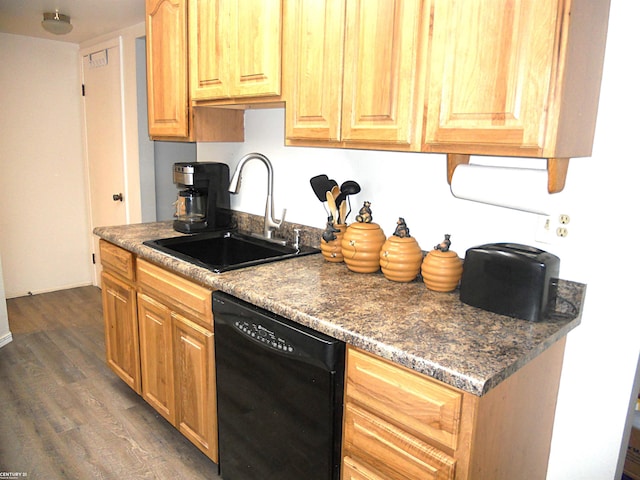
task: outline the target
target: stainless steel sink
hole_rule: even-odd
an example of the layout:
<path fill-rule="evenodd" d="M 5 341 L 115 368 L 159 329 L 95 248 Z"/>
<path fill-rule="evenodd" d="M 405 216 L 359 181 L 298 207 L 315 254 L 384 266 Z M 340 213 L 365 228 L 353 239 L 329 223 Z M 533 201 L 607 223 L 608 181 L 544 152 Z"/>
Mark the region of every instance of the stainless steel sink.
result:
<path fill-rule="evenodd" d="M 311 247 L 301 246 L 297 249 L 291 246 L 284 246 L 261 239 L 245 233 L 224 231 L 218 232 L 202 233 L 190 236 L 181 236 L 142 242 L 148 246 L 188 262 L 208 269 L 216 273 L 283 260 L 300 256 L 318 253 L 321 250 Z"/>

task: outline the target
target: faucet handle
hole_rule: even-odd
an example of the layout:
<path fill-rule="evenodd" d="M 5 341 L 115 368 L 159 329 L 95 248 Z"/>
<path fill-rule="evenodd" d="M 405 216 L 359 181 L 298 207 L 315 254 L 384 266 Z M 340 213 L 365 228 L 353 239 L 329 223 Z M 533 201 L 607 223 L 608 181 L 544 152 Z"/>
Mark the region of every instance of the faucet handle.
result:
<path fill-rule="evenodd" d="M 284 223 L 287 209 L 285 207 L 282 212 L 281 219 L 278 221 L 276 221 L 277 225 L 277 227 L 275 228 L 279 229 L 283 224 Z"/>

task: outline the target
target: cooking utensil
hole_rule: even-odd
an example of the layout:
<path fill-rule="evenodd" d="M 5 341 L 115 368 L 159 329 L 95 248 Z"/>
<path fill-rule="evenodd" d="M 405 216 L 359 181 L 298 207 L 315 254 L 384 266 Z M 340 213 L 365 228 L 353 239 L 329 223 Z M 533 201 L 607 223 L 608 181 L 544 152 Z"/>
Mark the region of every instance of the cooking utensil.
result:
<path fill-rule="evenodd" d="M 326 190 L 324 191 L 332 191 L 333 188 L 338 186 L 337 182 L 336 181 L 332 179 L 328 179 L 326 183 Z"/>
<path fill-rule="evenodd" d="M 322 174 L 313 177 L 309 180 L 312 188 L 318 199 L 322 202 L 326 202 L 326 195 L 327 187 L 329 183 L 329 179 L 327 175 Z"/>
<path fill-rule="evenodd" d="M 358 193 L 362 190 L 361 189 L 360 185 L 356 182 L 355 181 L 347 180 L 340 187 L 340 191 L 346 193 L 346 195 L 353 195 Z"/>
<path fill-rule="evenodd" d="M 337 198 L 341 192 L 340 191 L 340 187 L 339 187 L 336 182 L 336 185 L 332 187 L 331 192 L 334 199 L 334 200 L 337 200 Z M 338 204 L 337 201 L 336 202 L 336 204 Z"/>
<path fill-rule="evenodd" d="M 310 183 L 313 190 L 318 199 L 323 203 L 323 206 L 327 215 L 334 215 L 327 210 L 326 201 L 327 200 L 326 193 L 332 189 L 334 185 L 338 185 L 334 180 L 330 180 L 326 174 L 320 174 L 310 179 Z"/>
<path fill-rule="evenodd" d="M 338 223 L 342 224 L 346 224 L 347 210 L 347 204 L 346 200 L 342 200 L 342 202 L 338 205 L 338 209 L 339 213 L 338 214 L 338 219 L 339 217 Z"/>
<path fill-rule="evenodd" d="M 340 187 L 341 194 L 344 194 L 344 199 L 346 199 L 348 203 L 348 209 L 344 215 L 345 216 L 341 216 L 341 222 L 346 224 L 346 219 L 351 211 L 351 206 L 349 196 L 359 193 L 361 189 L 360 185 L 356 182 L 351 180 L 346 180 Z M 342 198 L 337 202 L 340 206 L 342 203 Z"/>
<path fill-rule="evenodd" d="M 327 205 L 328 205 L 330 213 L 336 223 L 338 218 L 338 213 L 335 200 L 331 192 L 332 191 L 327 191 L 326 194 Z"/>
<path fill-rule="evenodd" d="M 336 185 L 332 187 L 331 192 L 330 192 L 333 198 L 335 206 L 335 223 L 338 224 L 340 223 L 339 212 L 338 208 L 339 204 L 337 201 L 337 198 L 340 194 L 340 189 L 336 182 Z"/>

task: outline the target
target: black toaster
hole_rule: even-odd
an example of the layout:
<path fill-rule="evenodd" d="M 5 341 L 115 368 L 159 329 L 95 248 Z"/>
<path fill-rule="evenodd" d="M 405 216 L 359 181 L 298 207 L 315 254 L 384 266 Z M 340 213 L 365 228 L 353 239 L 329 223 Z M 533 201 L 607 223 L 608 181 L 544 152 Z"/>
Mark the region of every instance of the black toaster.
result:
<path fill-rule="evenodd" d="M 546 312 L 555 306 L 560 261 L 557 256 L 533 247 L 511 243 L 492 243 L 471 248 L 466 251 L 460 287 L 460 300 L 469 305 L 493 312 L 525 320 L 536 321 L 542 320 Z"/>

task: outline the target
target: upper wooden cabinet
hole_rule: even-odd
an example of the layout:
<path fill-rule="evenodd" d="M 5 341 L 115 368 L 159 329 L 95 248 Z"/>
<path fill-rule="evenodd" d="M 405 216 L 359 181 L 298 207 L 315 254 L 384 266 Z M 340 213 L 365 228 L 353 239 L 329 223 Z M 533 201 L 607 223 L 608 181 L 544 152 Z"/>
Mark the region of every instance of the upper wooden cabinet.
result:
<path fill-rule="evenodd" d="M 315 1 L 293 0 L 287 3 L 285 26 L 285 63 L 286 139 L 289 145 L 332 144 L 336 146 L 403 150 L 419 150 L 422 113 L 425 56 L 423 28 L 428 11 L 424 1 L 362 0 L 333 0 Z"/>
<path fill-rule="evenodd" d="M 183 0 L 146 0 L 147 81 L 149 134 L 153 137 L 189 137 L 189 104 L 187 68 L 188 55 L 187 46 L 187 28 L 186 5 Z"/>
<path fill-rule="evenodd" d="M 545 158 L 587 156 L 591 154 L 597 109 L 610 0 L 525 0 L 467 1 L 433 0 L 432 45 L 427 92 L 426 122 L 424 127 L 423 150 L 433 152 L 540 157 Z"/>
<path fill-rule="evenodd" d="M 189 0 L 189 19 L 191 94 L 193 101 L 202 101 L 257 97 L 279 97 L 281 90 L 282 0 L 262 0 L 258 2 L 230 0 Z"/>
<path fill-rule="evenodd" d="M 548 191 L 562 190 L 569 157 L 590 156 L 594 136 L 610 0 L 312 0 L 265 0 L 258 2 L 227 0 L 147 0 L 147 27 L 150 131 L 152 136 L 182 136 L 203 141 L 243 141 L 225 115 L 242 113 L 233 110 L 254 103 L 286 102 L 286 145 L 338 147 L 449 153 L 449 173 L 472 154 L 548 158 L 557 181 Z M 216 111 L 212 125 L 202 129 L 219 135 L 199 140 L 195 114 L 212 111 L 204 106 L 228 107 Z"/>
<path fill-rule="evenodd" d="M 244 120 L 242 111 L 209 109 L 205 108 L 192 108 L 189 91 L 188 62 L 187 20 L 188 16 L 186 0 L 146 0 L 147 84 L 148 119 L 149 135 L 153 140 L 214 141 L 244 141 Z"/>

